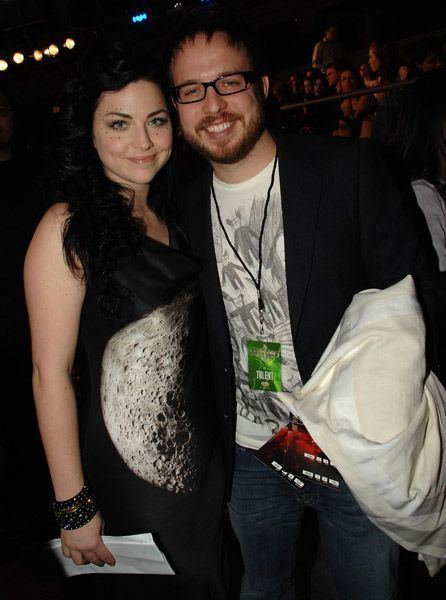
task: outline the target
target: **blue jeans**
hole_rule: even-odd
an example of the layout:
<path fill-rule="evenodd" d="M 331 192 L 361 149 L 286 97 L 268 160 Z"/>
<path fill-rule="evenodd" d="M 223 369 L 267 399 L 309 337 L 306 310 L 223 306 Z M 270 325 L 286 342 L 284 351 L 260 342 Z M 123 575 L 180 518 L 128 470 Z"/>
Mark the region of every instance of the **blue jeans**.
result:
<path fill-rule="evenodd" d="M 369 521 L 343 482 L 339 491 L 307 481 L 302 491 L 297 490 L 253 456 L 252 451 L 237 446 L 233 490 L 229 508 L 232 524 L 241 548 L 245 569 L 242 581 L 241 600 L 294 600 L 299 597 L 299 575 L 296 571 L 296 544 L 300 531 L 301 518 L 305 507 L 312 507 L 317 513 L 320 534 L 338 596 L 340 600 L 390 600 L 396 597 L 399 547 Z"/>

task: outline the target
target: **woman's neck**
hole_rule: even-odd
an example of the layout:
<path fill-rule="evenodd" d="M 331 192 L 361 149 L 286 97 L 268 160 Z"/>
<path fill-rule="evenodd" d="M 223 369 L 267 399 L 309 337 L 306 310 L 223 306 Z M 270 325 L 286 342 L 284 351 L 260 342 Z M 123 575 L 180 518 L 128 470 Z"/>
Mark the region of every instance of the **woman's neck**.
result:
<path fill-rule="evenodd" d="M 147 194 L 142 195 L 136 192 L 133 201 L 133 206 L 132 215 L 142 224 L 144 228 L 145 235 L 164 244 L 169 245 L 169 233 L 166 223 L 159 218 L 153 210 L 147 204 Z"/>

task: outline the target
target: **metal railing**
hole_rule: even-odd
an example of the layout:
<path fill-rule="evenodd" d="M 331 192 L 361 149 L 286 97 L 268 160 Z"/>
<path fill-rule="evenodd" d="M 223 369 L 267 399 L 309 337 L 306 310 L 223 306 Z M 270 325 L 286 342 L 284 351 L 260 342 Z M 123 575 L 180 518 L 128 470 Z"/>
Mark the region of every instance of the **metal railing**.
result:
<path fill-rule="evenodd" d="M 319 104 L 347 99 L 364 95 L 369 95 L 381 92 L 385 92 L 397 89 L 408 87 L 414 83 L 418 78 L 412 78 L 405 80 L 391 83 L 370 88 L 365 88 L 346 93 L 342 93 L 330 96 L 326 96 L 287 105 L 280 106 L 280 110 L 292 110 L 309 106 Z"/>

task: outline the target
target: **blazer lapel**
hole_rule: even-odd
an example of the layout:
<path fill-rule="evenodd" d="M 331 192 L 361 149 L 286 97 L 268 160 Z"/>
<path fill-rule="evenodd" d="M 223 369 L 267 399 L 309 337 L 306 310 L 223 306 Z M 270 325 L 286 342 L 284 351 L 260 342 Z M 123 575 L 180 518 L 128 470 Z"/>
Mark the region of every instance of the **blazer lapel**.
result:
<path fill-rule="evenodd" d="M 293 136 L 292 141 L 281 136 L 276 140 L 278 147 L 285 249 L 285 254 L 288 300 L 292 333 L 295 346 L 298 335 L 298 331 L 310 276 L 315 245 L 315 238 L 321 194 L 322 176 L 316 156 L 308 157 L 308 149 Z"/>

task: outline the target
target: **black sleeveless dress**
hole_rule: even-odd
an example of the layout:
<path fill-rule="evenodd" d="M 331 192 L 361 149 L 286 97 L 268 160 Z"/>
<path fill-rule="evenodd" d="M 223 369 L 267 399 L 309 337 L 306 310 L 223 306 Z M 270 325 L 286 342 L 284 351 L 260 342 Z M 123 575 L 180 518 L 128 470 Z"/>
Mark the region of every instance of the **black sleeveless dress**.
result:
<path fill-rule="evenodd" d="M 177 598 L 205 599 L 225 598 L 221 578 L 221 525 L 223 510 L 224 485 L 219 433 L 216 419 L 202 303 L 197 284 L 199 265 L 179 248 L 180 236 L 172 231 L 170 248 L 147 237 L 142 240 L 140 254 L 125 268 L 115 271 L 112 278 L 131 299 L 131 315 L 122 322 L 111 322 L 102 314 L 94 286 L 87 290 L 81 319 L 80 336 L 90 381 L 80 403 L 81 437 L 84 470 L 105 522 L 105 534 L 121 535 L 151 532 L 179 575 L 158 577 Z M 129 582 L 133 579 L 150 591 L 150 576 L 124 576 L 126 592 L 130 593 Z"/>

